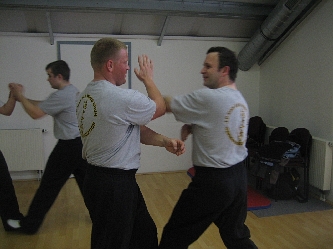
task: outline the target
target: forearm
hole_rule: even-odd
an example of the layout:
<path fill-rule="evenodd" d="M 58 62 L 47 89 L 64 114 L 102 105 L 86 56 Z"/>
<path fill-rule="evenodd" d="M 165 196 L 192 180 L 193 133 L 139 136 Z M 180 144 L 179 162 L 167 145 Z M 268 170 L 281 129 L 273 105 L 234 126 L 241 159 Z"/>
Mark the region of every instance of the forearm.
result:
<path fill-rule="evenodd" d="M 148 96 L 151 99 L 156 103 L 156 110 L 154 115 L 152 119 L 155 119 L 165 114 L 166 109 L 165 102 L 158 88 L 156 87 L 155 83 L 151 80 L 145 82 L 145 85 Z"/>
<path fill-rule="evenodd" d="M 156 86 L 153 80 L 153 64 L 151 60 L 149 59 L 147 55 L 141 55 L 143 56 L 138 56 L 139 69 L 135 67 L 134 71 L 139 80 L 143 82 L 144 84 L 149 98 L 153 100 L 156 104 L 156 110 L 154 115 L 152 119 L 155 119 L 165 114 L 165 109 L 166 109 L 164 100 L 159 90 Z"/>
<path fill-rule="evenodd" d="M 183 154 L 185 151 L 185 146 L 184 142 L 178 139 L 172 139 L 157 133 L 154 131 L 145 126 L 141 126 L 140 128 L 141 142 L 142 143 L 146 145 L 151 145 L 155 146 L 164 147 L 169 152 L 174 154 L 178 156 Z"/>
<path fill-rule="evenodd" d="M 142 144 L 163 147 L 165 146 L 165 139 L 167 139 L 166 137 L 156 132 L 145 126 L 140 126 L 140 141 Z"/>
<path fill-rule="evenodd" d="M 29 102 L 36 106 L 38 106 L 41 101 L 37 100 L 27 99 Z"/>
<path fill-rule="evenodd" d="M 181 140 L 184 141 L 185 141 L 192 132 L 192 125 L 190 124 L 184 124 L 181 129 Z"/>
<path fill-rule="evenodd" d="M 171 104 L 172 98 L 171 96 L 164 96 L 164 99 L 166 107 L 166 112 L 172 112 L 170 104 Z"/>
<path fill-rule="evenodd" d="M 24 109 L 31 118 L 36 119 L 43 117 L 43 116 L 47 114 L 43 112 L 38 105 L 40 101 L 32 100 L 28 99 L 24 97 L 21 97 L 19 101 L 20 101 Z"/>
<path fill-rule="evenodd" d="M 4 115 L 9 116 L 11 115 L 14 109 L 16 104 L 16 99 L 11 95 L 13 94 L 10 94 L 8 99 L 6 103 L 1 107 L 0 108 L 0 113 Z"/>

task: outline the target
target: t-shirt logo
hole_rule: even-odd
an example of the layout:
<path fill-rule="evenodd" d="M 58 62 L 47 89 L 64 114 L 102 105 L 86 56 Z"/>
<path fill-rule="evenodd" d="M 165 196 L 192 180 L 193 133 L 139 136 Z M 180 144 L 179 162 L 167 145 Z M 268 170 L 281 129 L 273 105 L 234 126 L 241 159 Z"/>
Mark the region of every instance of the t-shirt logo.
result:
<path fill-rule="evenodd" d="M 89 94 L 85 94 L 87 95 L 82 96 L 77 105 L 77 109 L 79 107 L 81 103 L 83 104 L 81 117 L 79 121 L 79 129 L 81 137 L 83 138 L 89 135 L 95 127 L 95 122 L 92 122 L 87 130 L 85 132 L 84 126 L 84 122 L 83 122 L 85 118 L 84 117 L 87 111 L 87 109 L 88 105 L 92 105 L 94 114 L 94 115 L 92 116 L 97 117 L 97 109 L 96 104 L 93 98 Z"/>
<path fill-rule="evenodd" d="M 244 104 L 237 103 L 231 107 L 227 113 L 227 114 L 224 119 L 225 127 L 225 131 L 229 138 L 234 144 L 239 145 L 244 145 L 246 141 L 245 134 L 244 130 L 246 129 L 246 118 L 247 108 Z M 238 128 L 234 127 L 230 128 L 230 125 L 234 125 L 236 123 L 231 121 L 231 120 L 235 120 L 237 121 L 241 120 L 240 124 Z M 232 131 L 235 131 L 235 128 L 237 132 L 234 134 L 232 134 Z"/>

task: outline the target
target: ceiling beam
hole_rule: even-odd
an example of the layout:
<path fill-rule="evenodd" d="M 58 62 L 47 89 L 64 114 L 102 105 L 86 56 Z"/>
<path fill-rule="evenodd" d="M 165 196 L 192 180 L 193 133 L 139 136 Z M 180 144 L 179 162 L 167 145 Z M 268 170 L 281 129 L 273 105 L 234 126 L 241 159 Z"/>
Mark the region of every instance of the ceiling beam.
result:
<path fill-rule="evenodd" d="M 46 16 L 49 33 L 50 39 L 50 44 L 53 45 L 54 45 L 54 37 L 52 29 L 52 25 L 50 16 L 50 12 L 46 12 Z"/>
<path fill-rule="evenodd" d="M 157 45 L 160 46 L 161 46 L 162 42 L 163 39 L 167 28 L 168 24 L 170 20 L 170 16 L 167 16 L 163 25 L 162 31 L 159 38 Z"/>
<path fill-rule="evenodd" d="M 53 10 L 84 11 L 105 11 L 113 13 L 127 13 L 158 14 L 180 16 L 191 16 L 214 17 L 261 19 L 265 18 L 273 10 L 275 6 L 262 4 L 246 3 L 227 1 L 207 1 L 203 0 L 199 1 L 187 1 L 171 0 L 167 1 L 151 0 L 142 1 L 134 0 L 128 0 L 124 1 L 118 0 L 76 0 L 72 1 L 64 0 L 51 1 L 47 0 L 0 0 L 0 9 L 43 9 L 49 11 Z"/>

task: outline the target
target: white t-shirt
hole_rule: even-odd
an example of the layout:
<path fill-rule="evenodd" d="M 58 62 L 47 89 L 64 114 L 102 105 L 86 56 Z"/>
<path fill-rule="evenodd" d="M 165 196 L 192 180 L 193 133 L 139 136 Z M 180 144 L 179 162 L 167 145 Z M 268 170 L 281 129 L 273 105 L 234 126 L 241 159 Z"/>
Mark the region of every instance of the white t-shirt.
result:
<path fill-rule="evenodd" d="M 152 118 L 156 110 L 156 103 L 140 92 L 130 89 L 124 89 L 116 86 L 105 80 L 90 82 L 84 91 L 79 96 L 77 107 L 77 115 L 83 146 L 83 156 L 90 164 L 103 167 L 126 169 L 137 169 L 140 165 L 140 125 L 146 125 Z"/>
<path fill-rule="evenodd" d="M 206 88 L 195 91 L 189 94 L 174 97 L 171 103 L 171 108 L 176 120 L 192 125 L 193 143 L 192 159 L 194 165 L 199 166 L 221 168 L 226 168 L 236 164 L 244 160 L 247 155 L 247 151 L 246 144 L 249 114 L 247 103 L 239 91 L 226 87 L 215 89 L 210 89 Z"/>
<path fill-rule="evenodd" d="M 39 107 L 46 113 L 54 118 L 54 134 L 55 138 L 59 139 L 66 140 L 74 139 L 80 136 L 76 114 L 76 99 L 79 93 L 78 89 L 74 85 L 70 84 L 59 90 L 49 95 L 47 99 L 39 103 Z"/>

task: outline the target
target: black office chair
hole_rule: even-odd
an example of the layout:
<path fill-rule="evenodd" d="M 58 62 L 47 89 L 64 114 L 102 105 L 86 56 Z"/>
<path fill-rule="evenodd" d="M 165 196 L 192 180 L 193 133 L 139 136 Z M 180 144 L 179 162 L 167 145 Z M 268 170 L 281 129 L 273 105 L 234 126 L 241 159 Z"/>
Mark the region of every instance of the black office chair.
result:
<path fill-rule="evenodd" d="M 281 141 L 285 142 L 288 138 L 289 134 L 289 130 L 285 127 L 278 127 L 274 129 L 273 129 L 268 139 L 269 143 L 273 142 L 274 141 Z"/>
<path fill-rule="evenodd" d="M 254 116 L 249 119 L 248 134 L 246 145 L 246 146 L 248 150 L 248 155 L 246 159 L 246 166 L 249 167 L 251 158 L 254 158 L 259 148 L 264 145 L 265 140 L 266 126 L 262 118 L 258 116 Z"/>
<path fill-rule="evenodd" d="M 281 158 L 286 151 L 292 147 L 287 141 L 289 134 L 289 130 L 285 127 L 276 127 L 271 133 L 268 138 L 269 143 L 264 145 L 260 147 L 256 153 L 255 158 L 256 163 L 253 171 L 256 178 L 256 188 L 260 190 L 263 186 L 263 181 L 274 171 L 272 171 L 273 166 L 281 162 Z M 271 183 L 266 181 L 265 187 L 267 187 L 266 185 Z M 272 167 L 266 167 L 271 165 Z"/>
<path fill-rule="evenodd" d="M 270 142 L 270 144 L 261 147 L 257 154 L 257 159 L 260 165 L 268 165 L 270 173 L 270 183 L 272 183 L 272 176 L 276 180 L 273 184 L 273 193 L 275 200 L 279 199 L 279 194 L 281 190 L 279 187 L 279 178 L 280 173 L 289 173 L 295 176 L 295 172 L 303 171 L 303 181 L 300 180 L 298 185 L 295 189 L 295 197 L 301 202 L 307 202 L 309 194 L 309 161 L 312 142 L 312 137 L 308 129 L 304 128 L 297 128 L 290 132 L 290 133 L 285 141 L 280 141 L 274 140 Z M 271 174 L 275 172 L 275 175 Z"/>
<path fill-rule="evenodd" d="M 300 145 L 300 153 L 295 157 L 289 159 L 287 163 L 284 167 L 288 172 L 293 169 L 302 170 L 303 172 L 303 181 L 300 181 L 300 185 L 298 187 L 297 192 L 297 196 L 300 202 L 307 202 L 309 195 L 309 170 L 310 154 L 312 143 L 312 136 L 307 128 L 296 128 L 290 132 L 288 139 L 289 141 L 294 142 Z"/>

